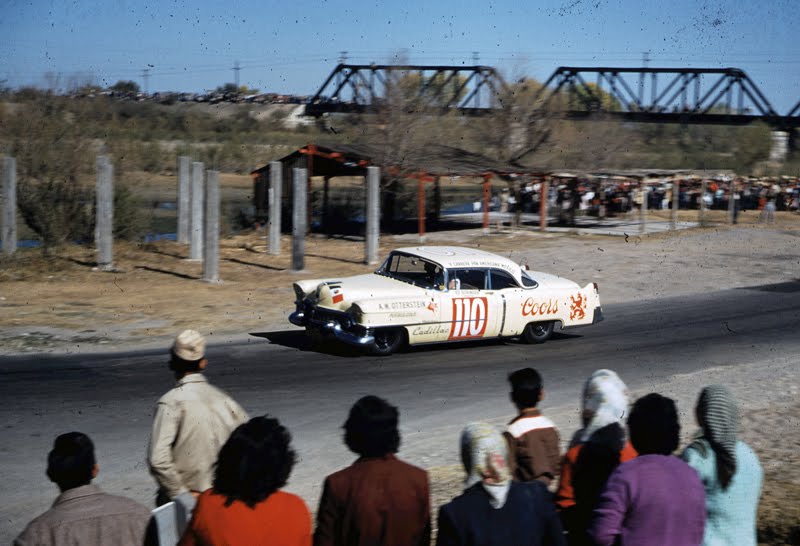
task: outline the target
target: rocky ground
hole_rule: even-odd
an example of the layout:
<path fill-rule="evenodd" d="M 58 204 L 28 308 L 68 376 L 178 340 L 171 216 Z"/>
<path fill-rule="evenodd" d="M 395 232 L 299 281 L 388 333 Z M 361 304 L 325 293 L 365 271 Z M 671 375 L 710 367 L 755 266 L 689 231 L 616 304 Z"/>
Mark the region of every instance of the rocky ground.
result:
<path fill-rule="evenodd" d="M 291 272 L 290 239 L 283 240 L 283 256 L 266 255 L 265 233 L 254 232 L 222 241 L 219 284 L 202 282 L 202 264 L 187 260 L 188 248 L 175 243 L 119 244 L 114 249 L 115 272 L 97 271 L 93 249 L 75 246 L 54 251 L 47 257 L 38 250 L 21 251 L 11 258 L 0 258 L 0 355 L 37 352 L 57 353 L 123 349 L 130 347 L 166 347 L 177 331 L 189 327 L 197 328 L 214 340 L 241 337 L 268 330 L 290 329 L 285 317 L 293 310 L 291 284 L 294 279 L 353 275 L 374 269 L 363 264 L 364 241 L 312 236 L 306 243 L 307 256 L 304 272 Z M 642 236 L 611 237 L 569 232 L 543 234 L 530 229 L 483 235 L 479 229 L 428 234 L 428 243 L 474 246 L 529 262 L 531 269 L 553 272 L 583 283 L 598 282 L 603 303 L 643 300 L 722 289 L 800 280 L 800 215 L 780 214 L 776 225 L 758 224 L 756 212 L 743 213 L 738 226 L 725 225 Z M 760 365 L 714 368 L 672 378 L 668 385 L 653 385 L 653 389 L 675 398 L 681 407 L 692 407 L 699 385 L 722 381 L 733 389 L 741 406 L 743 439 L 755 447 L 764 465 L 765 484 L 759 509 L 759 539 L 766 544 L 800 544 L 800 401 L 800 356 L 772 355 L 769 366 Z M 455 467 L 431 468 L 434 507 L 446 502 L 460 490 L 461 470 Z M 546 408 L 567 439 L 577 425 L 576 406 Z M 416 235 L 382 237 L 380 250 L 419 244 Z M 685 440 L 694 430 L 690 416 L 684 417 Z"/>

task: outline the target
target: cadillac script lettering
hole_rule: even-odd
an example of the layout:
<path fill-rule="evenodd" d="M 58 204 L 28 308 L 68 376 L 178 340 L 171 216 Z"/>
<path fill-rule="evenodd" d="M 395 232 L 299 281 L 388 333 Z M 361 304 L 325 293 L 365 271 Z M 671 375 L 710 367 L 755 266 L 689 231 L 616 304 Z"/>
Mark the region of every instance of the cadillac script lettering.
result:
<path fill-rule="evenodd" d="M 418 326 L 414 328 L 411 332 L 411 336 L 438 335 L 445 334 L 449 333 L 450 329 L 449 325 L 447 326 L 436 324 L 435 325 L 423 326 Z"/>

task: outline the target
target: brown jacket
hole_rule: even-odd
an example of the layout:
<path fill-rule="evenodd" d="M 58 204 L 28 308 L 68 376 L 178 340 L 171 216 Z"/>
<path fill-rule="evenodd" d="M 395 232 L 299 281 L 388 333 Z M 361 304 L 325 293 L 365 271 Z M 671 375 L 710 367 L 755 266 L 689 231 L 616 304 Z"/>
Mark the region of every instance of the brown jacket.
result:
<path fill-rule="evenodd" d="M 400 546 L 429 545 L 431 531 L 429 485 L 427 472 L 399 460 L 392 454 L 379 458 L 360 458 L 349 467 L 330 475 L 326 478 L 317 516 L 317 523 L 314 539 L 314 546 Z"/>
<path fill-rule="evenodd" d="M 90 484 L 67 490 L 57 497 L 51 509 L 34 519 L 14 541 L 15 546 L 39 545 L 38 546 L 78 544 L 82 546 L 105 546 L 109 545 L 122 546 L 140 546 L 143 542 L 150 515 L 150 510 L 128 498 L 105 494 L 96 486 Z"/>
<path fill-rule="evenodd" d="M 541 480 L 547 485 L 558 475 L 559 461 L 559 436 L 554 423 L 534 408 L 524 410 L 510 422 L 505 433 L 511 449 L 514 478 L 520 481 Z"/>

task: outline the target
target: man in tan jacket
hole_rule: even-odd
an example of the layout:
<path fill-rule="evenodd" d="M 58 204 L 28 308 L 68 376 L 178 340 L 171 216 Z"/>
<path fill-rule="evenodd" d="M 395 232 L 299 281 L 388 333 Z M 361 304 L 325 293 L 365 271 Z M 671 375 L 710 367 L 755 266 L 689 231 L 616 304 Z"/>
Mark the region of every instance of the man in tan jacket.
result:
<path fill-rule="evenodd" d="M 91 483 L 100 471 L 95 459 L 94 446 L 89 436 L 79 432 L 70 432 L 57 437 L 48 456 L 47 476 L 57 484 L 61 492 L 50 509 L 32 521 L 14 541 L 14 546 L 51 546 L 79 544 L 83 546 L 103 546 L 107 545 L 136 546 L 142 545 L 151 512 L 143 506 L 125 497 L 107 494 Z"/>
<path fill-rule="evenodd" d="M 176 386 L 159 399 L 153 424 L 148 455 L 149 468 L 159 487 L 156 505 L 162 505 L 181 495 L 190 493 L 195 496 L 212 486 L 214 465 L 221 447 L 235 428 L 249 419 L 242 407 L 223 391 L 209 384 L 202 374 L 208 363 L 205 353 L 206 339 L 196 330 L 186 330 L 177 336 L 172 347 L 169 366 L 178 382 Z"/>

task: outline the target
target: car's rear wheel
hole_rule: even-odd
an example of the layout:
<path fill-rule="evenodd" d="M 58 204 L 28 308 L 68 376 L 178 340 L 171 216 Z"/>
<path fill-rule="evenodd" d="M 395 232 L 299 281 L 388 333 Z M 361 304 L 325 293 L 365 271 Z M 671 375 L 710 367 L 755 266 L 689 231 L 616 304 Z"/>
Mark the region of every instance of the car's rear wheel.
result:
<path fill-rule="evenodd" d="M 533 322 L 527 324 L 523 332 L 523 338 L 525 342 L 533 344 L 543 343 L 548 339 L 549 339 L 554 329 L 554 321 L 547 321 L 545 322 Z"/>
<path fill-rule="evenodd" d="M 374 333 L 375 342 L 370 351 L 372 355 L 384 356 L 392 354 L 400 348 L 405 340 L 405 335 L 404 330 L 393 328 L 377 329 Z"/>

